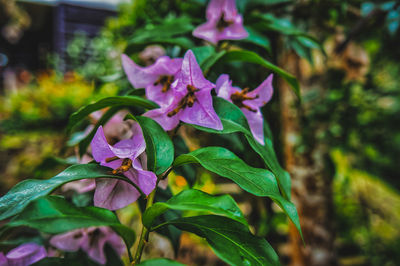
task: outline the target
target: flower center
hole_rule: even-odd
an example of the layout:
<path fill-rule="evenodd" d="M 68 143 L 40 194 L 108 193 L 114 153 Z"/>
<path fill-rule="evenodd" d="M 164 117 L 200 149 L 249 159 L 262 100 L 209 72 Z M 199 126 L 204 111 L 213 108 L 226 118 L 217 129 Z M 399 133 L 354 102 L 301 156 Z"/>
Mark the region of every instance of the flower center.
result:
<path fill-rule="evenodd" d="M 167 116 L 170 117 L 174 116 L 175 115 L 181 110 L 185 108 L 186 106 L 191 107 L 193 106 L 195 101 L 197 100 L 195 95 L 195 91 L 196 92 L 200 90 L 196 88 L 192 85 L 187 85 L 187 89 L 188 93 L 180 100 L 176 108 L 168 113 Z"/>
<path fill-rule="evenodd" d="M 156 86 L 160 84 L 164 87 L 162 87 L 162 92 L 167 92 L 169 90 L 174 79 L 174 76 L 170 75 L 161 75 L 158 79 L 153 85 Z"/>
<path fill-rule="evenodd" d="M 258 98 L 258 95 L 254 97 L 251 97 L 247 95 L 249 88 L 246 88 L 241 91 L 237 91 L 232 94 L 230 98 L 231 98 L 232 102 L 240 108 L 244 108 L 252 112 L 256 112 L 258 111 L 254 109 L 247 105 L 243 103 L 243 101 L 248 100 L 253 100 Z"/>
<path fill-rule="evenodd" d="M 101 234 L 101 230 L 98 228 L 96 228 L 96 229 L 88 233 L 89 240 L 89 244 L 91 247 L 95 246 L 98 242 L 98 241 L 100 238 Z"/>
<path fill-rule="evenodd" d="M 122 174 L 127 171 L 132 167 L 132 160 L 128 158 L 124 158 L 122 163 L 120 167 L 117 168 L 112 171 L 112 174 Z M 107 158 L 106 157 L 105 162 L 111 162 L 120 159 L 119 157 L 115 156 L 113 157 Z"/>
<path fill-rule="evenodd" d="M 221 32 L 222 31 L 229 26 L 233 24 L 233 21 L 227 20 L 225 20 L 224 15 L 224 13 L 223 13 L 220 18 L 219 21 L 218 21 L 216 26 L 218 30 L 219 31 Z"/>

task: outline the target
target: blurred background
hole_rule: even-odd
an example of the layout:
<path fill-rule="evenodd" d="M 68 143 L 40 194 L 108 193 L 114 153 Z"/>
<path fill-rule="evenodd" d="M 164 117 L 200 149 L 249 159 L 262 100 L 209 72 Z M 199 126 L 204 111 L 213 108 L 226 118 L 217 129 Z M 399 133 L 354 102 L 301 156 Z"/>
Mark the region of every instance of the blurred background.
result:
<path fill-rule="evenodd" d="M 296 76 L 301 84 L 302 103 L 297 99 L 286 83 L 276 77 L 273 100 L 262 110 L 272 132 L 274 145 L 281 161 L 292 177 L 292 198 L 298 208 L 306 245 L 301 240 L 280 209 L 267 199 L 258 199 L 242 192 L 236 186 L 205 171 L 188 167 L 173 174 L 169 181 L 174 193 L 190 185 L 211 193 L 230 193 L 237 200 L 256 234 L 267 239 L 277 250 L 283 265 L 400 265 L 400 48 L 400 3 L 396 1 L 242 0 L 236 0 L 238 7 L 250 36 L 244 40 L 232 43 L 256 52 Z M 120 55 L 126 53 L 143 65 L 151 64 L 159 55 L 181 56 L 186 49 L 204 45 L 202 41 L 191 36 L 191 31 L 205 20 L 206 0 L 177 0 L 163 1 L 147 0 L 0 0 L 0 195 L 4 194 L 14 185 L 25 178 L 49 178 L 76 161 L 76 147 L 86 126 L 97 121 L 94 116 L 70 136 L 65 129 L 70 114 L 86 104 L 108 96 L 125 94 L 132 89 L 121 68 Z M 176 143 L 183 142 L 191 149 L 222 142 L 251 165 L 261 167 L 262 163 L 245 147 L 239 135 L 211 138 L 203 133 L 183 128 Z M 176 255 L 179 261 L 192 265 L 223 265 L 201 239 L 185 234 L 179 234 L 180 246 Z M 258 66 L 239 63 L 226 66 L 216 65 L 207 77 L 214 82 L 220 73 L 243 73 L 234 77 L 234 84 L 253 88 L 269 74 Z M 147 248 L 146 256 L 174 256 L 173 245 L 160 235 L 154 234 L 153 247 Z M 119 212 L 121 220 L 136 224 L 139 219 L 137 207 L 131 206 Z M 74 194 L 74 200 L 82 205 L 90 197 Z"/>

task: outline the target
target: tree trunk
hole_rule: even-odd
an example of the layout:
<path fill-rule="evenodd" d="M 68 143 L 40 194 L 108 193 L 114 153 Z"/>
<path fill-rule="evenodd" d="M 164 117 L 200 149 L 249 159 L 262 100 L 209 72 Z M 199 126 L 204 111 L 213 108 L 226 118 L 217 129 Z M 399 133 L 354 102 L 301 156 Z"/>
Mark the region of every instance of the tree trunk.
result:
<path fill-rule="evenodd" d="M 312 139 L 313 144 L 307 143 L 306 152 L 302 152 L 296 151 L 303 138 L 305 124 L 304 126 L 301 122 L 306 120 L 306 104 L 299 105 L 299 101 L 286 82 L 280 80 L 279 84 L 280 92 L 280 100 L 282 119 L 282 139 L 284 146 L 285 166 L 291 175 L 292 181 L 292 200 L 295 204 L 299 213 L 301 225 L 305 242 L 305 246 L 295 227 L 291 224 L 289 235 L 290 239 L 289 249 L 290 265 L 297 266 L 305 265 L 310 266 L 319 265 L 324 266 L 337 264 L 334 249 L 333 215 L 332 192 L 331 186 L 332 176 L 327 167 L 328 149 L 323 143 L 319 143 L 314 136 Z M 281 59 L 281 66 L 296 76 L 299 80 L 303 95 L 307 90 L 307 86 L 304 79 L 303 66 L 301 60 L 295 53 L 286 53 Z M 325 128 L 322 124 L 313 128 L 313 136 Z"/>

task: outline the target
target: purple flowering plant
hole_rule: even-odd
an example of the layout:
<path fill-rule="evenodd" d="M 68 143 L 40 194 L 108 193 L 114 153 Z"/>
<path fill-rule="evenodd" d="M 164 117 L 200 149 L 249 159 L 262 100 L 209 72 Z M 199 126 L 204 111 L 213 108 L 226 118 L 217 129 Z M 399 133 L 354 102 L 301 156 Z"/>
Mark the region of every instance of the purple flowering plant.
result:
<path fill-rule="evenodd" d="M 7 220 L 0 232 L 0 237 L 23 226 L 39 232 L 40 244 L 27 243 L 0 253 L 0 265 L 41 265 L 85 263 L 89 265 L 120 265 L 120 258 L 132 265 L 140 264 L 151 233 L 164 234 L 178 251 L 180 232 L 185 231 L 198 235 L 206 240 L 221 260 L 231 265 L 279 265 L 279 257 L 265 238 L 255 236 L 251 231 L 245 216 L 233 198 L 228 195 L 217 196 L 192 188 L 197 179 L 186 170 L 201 167 L 218 176 L 228 179 L 245 191 L 259 197 L 268 197 L 278 205 L 301 233 L 299 218 L 295 206 L 290 200 L 290 176 L 278 163 L 267 121 L 268 115 L 265 108 L 273 98 L 276 76 L 285 79 L 298 94 L 298 84 L 294 77 L 254 52 L 244 49 L 241 40 L 260 45 L 260 38 L 256 43 L 244 26 L 245 20 L 234 0 L 210 0 L 204 8 L 207 22 L 196 26 L 183 15 L 173 22 L 166 20 L 165 24 L 137 30 L 121 59 L 121 71 L 128 86 L 133 87 L 125 94 L 101 99 L 82 108 L 71 115 L 68 127 L 69 132 L 85 125 L 85 118 L 91 116 L 92 124 L 82 130 L 77 152 L 78 162 L 50 179 L 26 180 L 18 184 L 0 199 L 0 220 Z M 232 134 L 240 135 L 245 147 L 240 155 L 251 153 L 264 163 L 256 167 L 251 166 L 229 149 L 238 149 L 227 140 Z M 138 206 L 141 213 L 141 224 L 135 227 L 120 214 L 133 206 Z M 246 77 L 246 69 L 233 70 L 235 66 L 232 61 L 251 63 L 257 66 L 259 77 Z M 177 192 L 172 189 L 168 177 L 178 175 L 186 177 L 188 185 Z M 208 137 L 208 145 L 199 148 L 196 141 L 199 132 Z M 167 260 L 149 261 L 144 265 L 181 264 Z M 144 49 L 154 61 L 140 60 Z M 78 202 L 78 196 L 70 197 L 71 192 L 87 199 L 84 203 Z M 133 227 L 141 230 L 137 238 Z M 141 44 L 153 44 L 146 48 Z"/>

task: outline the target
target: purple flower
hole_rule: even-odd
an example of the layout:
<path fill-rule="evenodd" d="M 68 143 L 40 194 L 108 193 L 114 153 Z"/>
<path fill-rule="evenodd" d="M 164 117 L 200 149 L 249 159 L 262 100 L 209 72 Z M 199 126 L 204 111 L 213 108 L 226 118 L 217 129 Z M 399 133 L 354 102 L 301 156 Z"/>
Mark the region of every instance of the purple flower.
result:
<path fill-rule="evenodd" d="M 0 266 L 27 266 L 39 261 L 47 256 L 47 253 L 44 247 L 39 245 L 35 243 L 25 243 L 13 249 L 6 254 L 0 253 Z"/>
<path fill-rule="evenodd" d="M 235 3 L 235 0 L 211 0 L 207 8 L 206 14 L 207 22 L 197 27 L 193 32 L 194 36 L 208 41 L 212 43 L 217 44 L 221 40 L 236 40 L 243 39 L 248 37 L 248 33 L 243 26 L 243 19 L 241 15 L 237 11 Z"/>
<path fill-rule="evenodd" d="M 121 57 L 124 70 L 131 84 L 136 88 L 145 88 L 147 98 L 157 103 L 161 106 L 170 104 L 173 99 L 174 91 L 173 93 L 172 85 L 181 67 L 182 62 L 182 58 L 176 58 L 172 59 L 167 56 L 163 56 L 157 59 L 157 60 L 153 65 L 146 67 L 141 67 L 135 64 L 127 55 L 123 54 Z"/>
<path fill-rule="evenodd" d="M 233 103 L 239 107 L 247 118 L 251 131 L 255 139 L 264 146 L 263 118 L 260 108 L 266 104 L 271 99 L 273 91 L 272 82 L 273 76 L 272 74 L 265 80 L 255 89 L 249 92 L 248 88 L 241 90 L 240 88 L 231 86 L 232 82 L 229 79 L 229 75 L 223 74 L 217 79 L 216 86 L 217 96 L 221 97 Z"/>
<path fill-rule="evenodd" d="M 113 146 L 109 145 L 104 135 L 103 128 L 99 127 L 91 143 L 92 154 L 95 160 L 102 165 L 114 169 L 112 174 L 123 174 L 139 187 L 144 194 L 148 195 L 155 188 L 157 178 L 154 173 L 146 170 L 145 143 L 139 124 L 135 123 L 132 128 L 134 136 L 130 139 L 121 140 Z M 124 181 L 115 179 L 96 179 L 96 188 L 94 196 L 94 205 L 112 210 L 120 209 L 133 202 L 140 196 L 140 192 L 130 184 Z"/>
<path fill-rule="evenodd" d="M 222 130 L 223 128 L 222 124 L 213 107 L 212 102 L 211 90 L 216 86 L 206 79 L 205 79 L 192 51 L 188 50 L 184 57 L 180 74 L 176 83 L 174 99 L 170 105 L 149 111 L 144 115 L 154 119 L 166 130 L 171 130 L 177 126 L 180 121 L 205 127 L 212 128 L 218 130 Z"/>
<path fill-rule="evenodd" d="M 50 243 L 57 248 L 64 251 L 70 252 L 74 252 L 80 249 L 84 250 L 90 258 L 97 262 L 101 264 L 106 264 L 106 258 L 104 252 L 104 248 L 105 244 L 109 244 L 119 255 L 123 254 L 125 250 L 125 246 L 121 238 L 113 231 L 107 227 L 90 227 L 88 228 L 79 229 L 54 236 L 50 239 Z"/>

